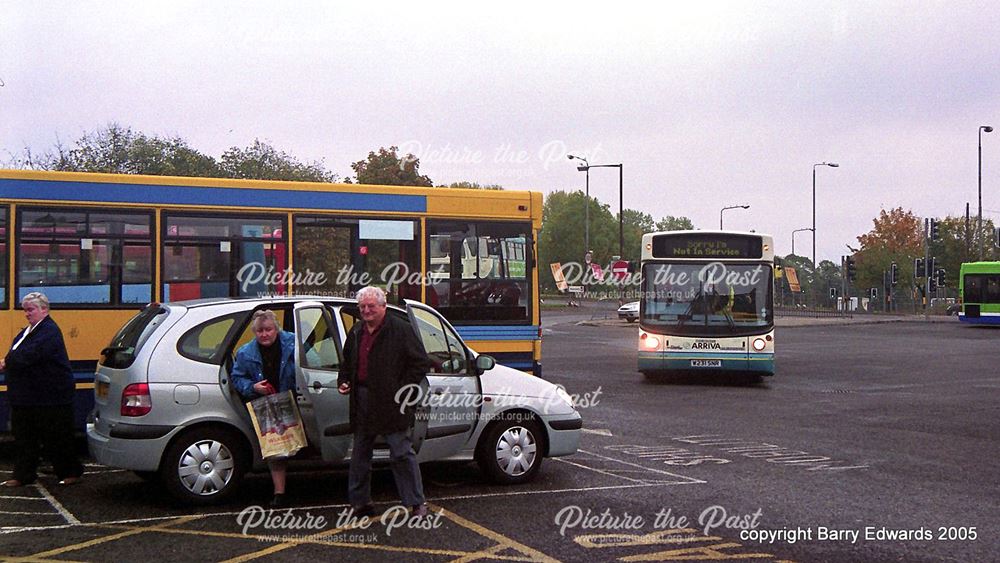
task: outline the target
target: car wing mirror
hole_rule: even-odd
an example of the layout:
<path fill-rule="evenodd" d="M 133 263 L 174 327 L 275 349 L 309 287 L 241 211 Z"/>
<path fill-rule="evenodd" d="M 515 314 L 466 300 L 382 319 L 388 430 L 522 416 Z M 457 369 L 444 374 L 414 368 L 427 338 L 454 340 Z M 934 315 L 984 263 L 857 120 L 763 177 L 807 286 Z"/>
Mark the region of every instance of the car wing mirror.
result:
<path fill-rule="evenodd" d="M 475 364 L 476 370 L 479 375 L 493 368 L 496 364 L 496 360 L 492 357 L 488 355 L 479 355 L 476 359 Z"/>

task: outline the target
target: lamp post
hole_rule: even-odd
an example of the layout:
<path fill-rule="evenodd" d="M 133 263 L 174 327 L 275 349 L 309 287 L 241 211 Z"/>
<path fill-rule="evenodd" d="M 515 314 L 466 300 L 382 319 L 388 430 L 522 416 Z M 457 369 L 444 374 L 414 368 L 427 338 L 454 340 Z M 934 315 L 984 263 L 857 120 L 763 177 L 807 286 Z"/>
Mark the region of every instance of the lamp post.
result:
<path fill-rule="evenodd" d="M 791 248 L 791 255 L 795 255 L 794 247 L 795 237 L 795 233 L 805 231 L 810 231 L 813 229 L 809 228 L 799 228 L 801 229 L 796 229 L 792 231 Z"/>
<path fill-rule="evenodd" d="M 569 154 L 567 158 L 571 160 L 576 159 L 581 161 L 585 164 L 576 168 L 580 171 L 585 171 L 586 175 L 585 192 L 586 203 L 585 204 L 585 238 L 584 253 L 590 252 L 589 237 L 589 209 L 590 205 L 589 196 L 589 164 L 586 158 L 581 157 Z"/>
<path fill-rule="evenodd" d="M 989 133 L 993 131 L 993 127 L 984 125 L 979 127 L 978 160 L 978 204 L 977 227 L 977 236 L 979 243 L 979 261 L 984 260 L 983 245 L 982 220 L 982 132 Z"/>
<path fill-rule="evenodd" d="M 623 166 L 621 163 L 617 164 L 606 164 L 590 165 L 585 158 L 573 155 L 566 155 L 570 159 L 575 159 L 583 161 L 584 165 L 577 168 L 578 170 L 587 172 L 587 196 L 588 204 L 587 208 L 588 212 L 585 216 L 585 229 L 589 231 L 589 168 L 619 168 L 619 256 L 624 258 L 623 249 L 624 245 L 623 228 Z M 585 238 L 588 242 L 588 251 L 589 249 L 589 233 Z"/>
<path fill-rule="evenodd" d="M 720 230 L 723 230 L 723 213 L 725 210 L 741 208 L 742 209 L 749 209 L 751 205 L 738 205 L 734 206 L 730 206 L 724 207 L 720 210 Z"/>
<path fill-rule="evenodd" d="M 813 165 L 812 184 L 812 256 L 813 268 L 816 269 L 816 188 L 816 167 L 821 166 L 838 167 L 838 163 L 831 163 L 823 162 Z"/>

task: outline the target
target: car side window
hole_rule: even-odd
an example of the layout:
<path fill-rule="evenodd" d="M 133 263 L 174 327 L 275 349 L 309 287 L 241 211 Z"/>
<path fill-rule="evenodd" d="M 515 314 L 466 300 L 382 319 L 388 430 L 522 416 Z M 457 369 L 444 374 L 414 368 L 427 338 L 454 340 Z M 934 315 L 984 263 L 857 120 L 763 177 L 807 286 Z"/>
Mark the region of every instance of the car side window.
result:
<path fill-rule="evenodd" d="M 298 336 L 301 347 L 300 365 L 307 368 L 334 370 L 339 369 L 340 359 L 338 346 L 338 333 L 325 309 L 320 307 L 310 307 L 298 310 L 300 331 Z"/>
<path fill-rule="evenodd" d="M 432 372 L 446 374 L 460 374 L 466 371 L 466 359 L 464 350 L 453 334 L 449 335 L 440 318 L 429 311 L 419 308 L 411 308 L 419 336 L 432 363 Z"/>
<path fill-rule="evenodd" d="M 220 364 L 224 355 L 226 343 L 230 334 L 236 326 L 245 321 L 247 313 L 238 313 L 216 318 L 205 322 L 187 331 L 180 339 L 178 343 L 178 351 L 182 356 L 197 361 L 216 364 Z"/>

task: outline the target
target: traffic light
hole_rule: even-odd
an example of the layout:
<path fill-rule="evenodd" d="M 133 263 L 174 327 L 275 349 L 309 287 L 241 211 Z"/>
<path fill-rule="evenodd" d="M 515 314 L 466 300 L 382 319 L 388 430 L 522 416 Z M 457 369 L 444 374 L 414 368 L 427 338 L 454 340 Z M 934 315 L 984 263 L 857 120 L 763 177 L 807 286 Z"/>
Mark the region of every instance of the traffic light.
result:
<path fill-rule="evenodd" d="M 932 256 L 927 259 L 925 274 L 928 277 L 934 277 L 936 270 L 936 258 Z"/>
<path fill-rule="evenodd" d="M 940 240 L 940 222 L 935 219 L 930 219 L 930 238 L 932 241 L 936 241 Z"/>
<path fill-rule="evenodd" d="M 937 287 L 937 280 L 936 276 L 932 275 L 928 277 L 928 288 L 930 292 L 932 292 L 936 291 Z"/>
<path fill-rule="evenodd" d="M 837 297 L 838 293 L 838 289 L 834 287 L 830 287 L 829 289 L 830 299 L 834 301 Z"/>
<path fill-rule="evenodd" d="M 870 287 L 870 298 L 874 300 L 878 298 L 878 290 L 876 287 L 872 287 L 871 289 Z"/>
<path fill-rule="evenodd" d="M 925 277 L 924 258 L 914 258 L 914 278 Z"/>
<path fill-rule="evenodd" d="M 898 266 L 896 262 L 892 262 L 890 269 L 890 282 L 892 286 L 896 286 L 898 283 Z"/>
<path fill-rule="evenodd" d="M 939 287 L 946 287 L 946 269 L 941 268 L 936 271 L 937 283 Z"/>
<path fill-rule="evenodd" d="M 852 282 L 856 280 L 857 274 L 855 261 L 852 256 L 846 256 L 846 268 L 848 280 Z"/>

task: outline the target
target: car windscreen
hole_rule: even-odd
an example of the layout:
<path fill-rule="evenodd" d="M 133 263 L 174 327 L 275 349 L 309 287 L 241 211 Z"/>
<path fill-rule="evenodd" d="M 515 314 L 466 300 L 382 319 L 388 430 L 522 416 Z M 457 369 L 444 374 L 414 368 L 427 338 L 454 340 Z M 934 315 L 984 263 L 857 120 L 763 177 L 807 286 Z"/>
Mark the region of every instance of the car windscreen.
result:
<path fill-rule="evenodd" d="M 165 320 L 168 310 L 158 304 L 151 304 L 144 309 L 131 319 L 117 332 L 108 346 L 101 352 L 102 356 L 101 365 L 115 369 L 123 369 L 129 367 L 134 361 L 137 354 L 141 347 L 159 324 Z"/>
<path fill-rule="evenodd" d="M 758 333 L 773 326 L 773 312 L 770 306 L 773 300 L 771 267 L 767 264 L 731 264 L 713 262 L 709 263 L 645 263 L 643 270 L 643 312 L 640 319 L 643 326 L 660 331 L 667 330 L 670 334 L 700 336 L 732 336 Z"/>

